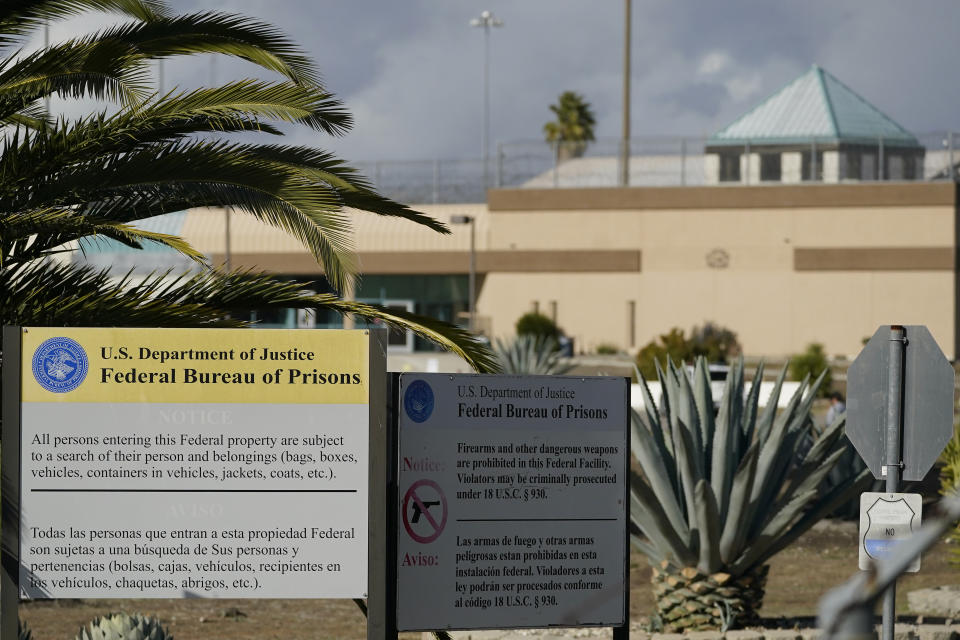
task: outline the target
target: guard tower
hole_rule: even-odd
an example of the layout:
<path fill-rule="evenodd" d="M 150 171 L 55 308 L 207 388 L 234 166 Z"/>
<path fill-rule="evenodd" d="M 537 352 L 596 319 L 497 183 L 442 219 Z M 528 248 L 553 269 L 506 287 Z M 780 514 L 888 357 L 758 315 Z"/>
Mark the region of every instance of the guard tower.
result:
<path fill-rule="evenodd" d="M 925 149 L 912 134 L 822 68 L 815 66 L 731 124 L 708 138 L 705 151 L 705 177 L 708 184 L 738 183 L 742 184 L 863 181 L 870 180 L 922 180 Z"/>

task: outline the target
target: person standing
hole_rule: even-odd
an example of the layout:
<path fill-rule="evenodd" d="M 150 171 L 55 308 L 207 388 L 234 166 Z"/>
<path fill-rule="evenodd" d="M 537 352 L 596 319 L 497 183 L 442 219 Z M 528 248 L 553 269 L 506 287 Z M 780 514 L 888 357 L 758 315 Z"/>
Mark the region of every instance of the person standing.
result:
<path fill-rule="evenodd" d="M 834 391 L 829 394 L 830 406 L 826 415 L 826 426 L 828 427 L 832 424 L 844 413 L 846 409 L 844 397 L 840 392 Z"/>

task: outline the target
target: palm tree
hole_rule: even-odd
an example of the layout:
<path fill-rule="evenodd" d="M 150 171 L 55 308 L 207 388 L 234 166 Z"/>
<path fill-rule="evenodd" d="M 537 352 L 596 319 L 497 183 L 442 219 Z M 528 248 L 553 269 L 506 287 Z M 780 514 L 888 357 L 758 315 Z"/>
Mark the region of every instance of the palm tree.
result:
<path fill-rule="evenodd" d="M 555 114 L 556 120 L 548 122 L 543 126 L 546 141 L 551 144 L 559 145 L 557 149 L 558 158 L 562 160 L 583 155 L 588 143 L 594 141 L 593 128 L 595 124 L 595 119 L 589 103 L 585 101 L 584 96 L 572 91 L 565 91 L 560 95 L 557 103 L 549 106 L 550 110 Z"/>
<path fill-rule="evenodd" d="M 339 101 L 323 87 L 311 59 L 272 26 L 248 18 L 213 12 L 172 15 L 161 0 L 6 0 L 0 4 L 0 125 L 5 126 L 0 146 L 0 316 L 5 324 L 37 325 L 244 326 L 235 314 L 253 309 L 322 307 L 410 329 L 461 355 L 477 369 L 487 370 L 493 362 L 490 352 L 465 331 L 434 320 L 343 300 L 335 294 L 313 295 L 303 283 L 283 281 L 257 271 L 218 271 L 183 238 L 140 229 L 133 222 L 198 206 L 228 206 L 293 235 L 319 260 L 334 291 L 347 291 L 355 275 L 349 208 L 402 218 L 445 234 L 450 231 L 436 220 L 377 194 L 362 176 L 334 155 L 314 148 L 224 140 L 224 133 L 244 132 L 279 136 L 278 122 L 307 127 L 334 136 L 349 131 L 352 120 Z M 50 259 L 86 237 L 109 238 L 136 249 L 155 242 L 180 252 L 201 266 L 198 275 L 158 273 L 136 283 L 129 274 L 117 281 L 103 271 Z M 151 88 L 149 69 L 155 61 L 199 52 L 235 56 L 282 76 L 281 81 L 241 80 L 214 87 L 160 94 Z M 38 26 L 90 10 L 111 11 L 132 21 L 24 54 L 18 48 Z M 113 108 L 73 120 L 51 118 L 43 103 L 52 95 L 69 98 L 93 98 L 110 102 Z"/>

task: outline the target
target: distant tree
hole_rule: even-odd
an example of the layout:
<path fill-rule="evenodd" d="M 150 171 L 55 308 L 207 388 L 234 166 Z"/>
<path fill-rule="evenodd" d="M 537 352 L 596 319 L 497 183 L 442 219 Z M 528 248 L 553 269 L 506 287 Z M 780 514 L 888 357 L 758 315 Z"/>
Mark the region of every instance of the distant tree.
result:
<path fill-rule="evenodd" d="M 674 327 L 646 345 L 638 352 L 636 362 L 641 375 L 648 380 L 657 379 L 656 366 L 657 361 L 665 368 L 667 358 L 677 364 L 692 364 L 695 358 L 699 356 L 705 357 L 709 363 L 728 363 L 742 351 L 735 332 L 727 328 L 707 321 L 703 326 L 693 326 L 689 339 L 682 328 Z"/>
<path fill-rule="evenodd" d="M 545 124 L 543 128 L 546 141 L 551 144 L 559 144 L 558 154 L 561 159 L 565 159 L 582 156 L 589 142 L 595 141 L 594 132 L 595 118 L 589 103 L 585 101 L 584 96 L 572 91 L 565 91 L 559 97 L 557 103 L 549 106 L 550 110 L 555 114 L 556 119 Z"/>
<path fill-rule="evenodd" d="M 827 355 L 822 344 L 818 343 L 810 343 L 803 353 L 793 356 L 790 363 L 790 375 L 792 380 L 801 381 L 808 375 L 813 380 L 823 372 L 827 372 L 817 394 L 823 398 L 831 391 L 832 377 Z"/>
<path fill-rule="evenodd" d="M 686 362 L 694 357 L 690 341 L 686 338 L 684 330 L 678 327 L 672 327 L 668 333 L 659 335 L 659 342 L 655 340 L 651 341 L 640 350 L 636 359 L 640 374 L 647 380 L 657 380 L 657 362 L 662 366 L 666 366 L 667 359 L 679 364 Z"/>
<path fill-rule="evenodd" d="M 529 312 L 520 317 L 515 324 L 516 332 L 518 336 L 528 336 L 549 338 L 555 341 L 559 339 L 563 332 L 552 319 L 542 314 L 535 312 Z"/>
<path fill-rule="evenodd" d="M 737 338 L 737 334 L 728 328 L 707 321 L 702 327 L 696 326 L 692 329 L 691 335 L 692 351 L 694 356 L 704 356 L 711 363 L 730 363 L 734 357 L 740 354 L 741 348 Z"/>

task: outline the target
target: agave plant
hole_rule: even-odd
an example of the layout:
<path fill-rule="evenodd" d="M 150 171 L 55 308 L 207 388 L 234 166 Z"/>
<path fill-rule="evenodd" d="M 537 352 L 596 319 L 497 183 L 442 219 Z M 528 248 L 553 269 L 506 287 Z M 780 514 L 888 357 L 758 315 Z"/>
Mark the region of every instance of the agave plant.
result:
<path fill-rule="evenodd" d="M 647 555 L 653 567 L 653 584 L 658 614 L 668 632 L 755 625 L 762 604 L 769 559 L 868 483 L 871 477 L 867 469 L 857 475 L 850 473 L 827 492 L 820 485 L 844 451 L 842 419 L 815 435 L 806 453 L 798 457 L 797 448 L 812 430 L 810 410 L 822 377 L 811 384 L 805 379 L 782 411 L 776 410 L 787 368 L 782 369 L 763 410 L 758 407 L 763 364 L 756 369 L 752 384 L 746 394 L 742 359 L 732 367 L 718 411 L 715 416 L 706 362 L 699 358 L 692 377 L 670 362 L 666 372 L 657 367 L 663 393 L 660 411 L 641 377 L 646 409 L 632 415 L 632 450 L 641 470 L 632 485 L 631 535 L 634 546 Z"/>
<path fill-rule="evenodd" d="M 500 372 L 504 374 L 523 375 L 561 375 L 572 369 L 572 365 L 565 361 L 558 348 L 558 344 L 554 338 L 547 336 L 528 334 L 523 334 L 511 340 L 496 339 L 494 353 L 500 368 Z"/>
<path fill-rule="evenodd" d="M 167 632 L 157 619 L 139 614 L 129 615 L 125 613 L 115 613 L 100 617 L 94 618 L 87 627 L 82 628 L 74 640 L 172 640 L 173 636 Z"/>
<path fill-rule="evenodd" d="M 22 619 L 18 619 L 18 640 L 32 640 L 32 632 L 27 622 Z"/>

